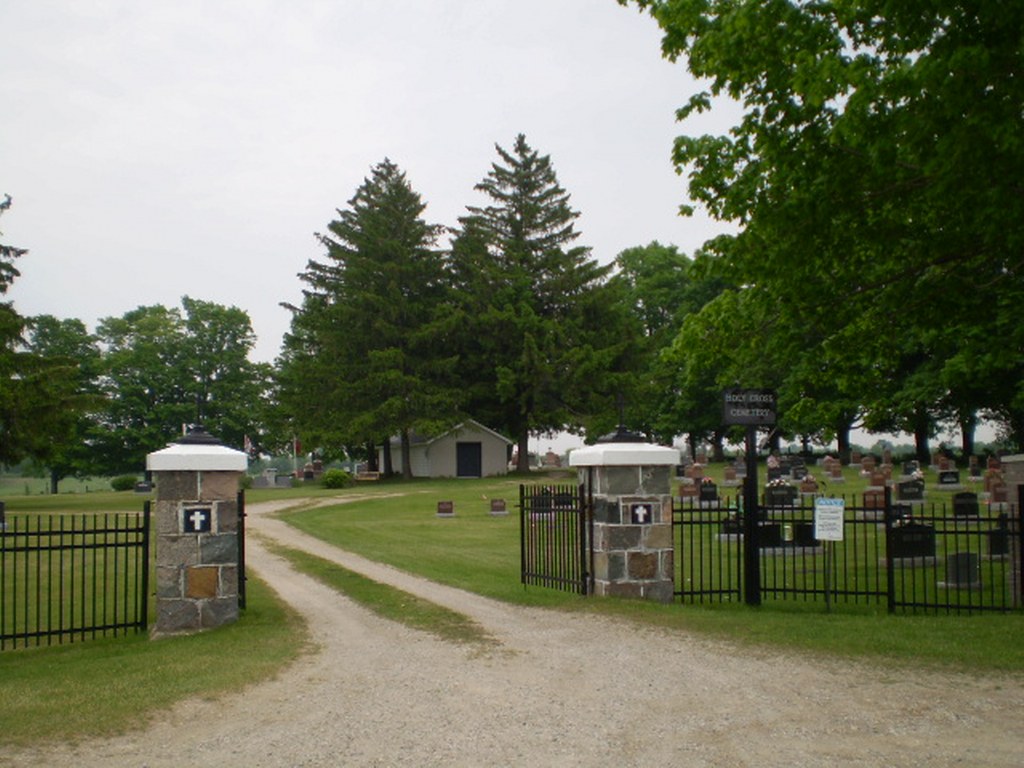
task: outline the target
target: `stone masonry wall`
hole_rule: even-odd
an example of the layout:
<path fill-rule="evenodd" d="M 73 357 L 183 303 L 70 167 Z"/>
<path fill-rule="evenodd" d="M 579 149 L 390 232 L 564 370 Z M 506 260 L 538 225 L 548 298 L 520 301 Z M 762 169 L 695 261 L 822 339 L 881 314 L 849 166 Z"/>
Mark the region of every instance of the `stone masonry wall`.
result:
<path fill-rule="evenodd" d="M 157 617 L 155 634 L 171 634 L 212 628 L 238 619 L 238 512 L 237 493 L 239 472 L 157 472 L 156 482 L 157 584 Z M 208 514 L 208 529 L 199 532 L 187 531 L 186 518 L 198 512 L 204 528 Z"/>

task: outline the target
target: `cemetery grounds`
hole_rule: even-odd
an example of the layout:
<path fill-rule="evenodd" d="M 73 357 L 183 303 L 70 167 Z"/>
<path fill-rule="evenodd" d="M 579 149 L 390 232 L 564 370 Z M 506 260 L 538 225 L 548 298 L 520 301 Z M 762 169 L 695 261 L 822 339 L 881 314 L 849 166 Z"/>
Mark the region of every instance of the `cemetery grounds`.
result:
<path fill-rule="evenodd" d="M 0 765 L 438 765 L 635 765 L 656 761 L 679 765 L 1020 765 L 1022 753 L 1015 732 L 1024 695 L 1020 671 L 960 671 L 956 665 L 906 664 L 871 655 L 848 659 L 804 648 L 761 644 L 739 631 L 728 640 L 679 628 L 670 617 L 691 610 L 680 606 L 619 606 L 607 612 L 588 601 L 549 593 L 525 596 L 518 585 L 484 587 L 484 591 L 508 592 L 513 601 L 491 599 L 454 587 L 480 570 L 506 569 L 472 553 L 489 527 L 516 527 L 516 518 L 489 518 L 466 485 L 453 519 L 439 520 L 430 512 L 443 485 L 425 485 L 407 497 L 398 550 L 419 546 L 418 575 L 384 564 L 388 526 L 382 524 L 388 485 L 367 494 L 322 499 L 289 518 L 303 527 L 319 527 L 332 517 L 353 545 L 358 538 L 367 558 L 314 538 L 274 514 L 296 501 L 250 502 L 251 568 L 308 621 L 317 648 L 268 681 L 236 694 L 191 698 L 153 716 L 151 726 L 111 738 L 0 751 Z M 306 551 L 471 617 L 494 641 L 485 645 L 455 646 L 375 616 L 300 573 L 271 551 L 270 542 Z M 928 623 L 941 633 L 948 620 L 911 617 L 908 621 Z M 842 615 L 823 618 L 818 626 L 845 625 Z M 460 551 L 448 559 L 431 555 L 454 546 Z M 903 618 L 879 616 L 879 629 L 892 622 Z M 749 623 L 756 634 L 761 616 Z"/>

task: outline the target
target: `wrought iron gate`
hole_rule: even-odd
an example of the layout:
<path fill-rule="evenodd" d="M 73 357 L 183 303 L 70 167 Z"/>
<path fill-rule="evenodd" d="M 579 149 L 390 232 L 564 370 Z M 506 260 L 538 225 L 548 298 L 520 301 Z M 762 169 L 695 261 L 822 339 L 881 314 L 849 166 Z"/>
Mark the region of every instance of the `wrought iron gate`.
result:
<path fill-rule="evenodd" d="M 521 582 L 525 585 L 542 586 L 586 595 L 592 592 L 593 553 L 592 542 L 593 527 L 589 496 L 585 494 L 583 486 L 520 485 L 521 565 Z"/>

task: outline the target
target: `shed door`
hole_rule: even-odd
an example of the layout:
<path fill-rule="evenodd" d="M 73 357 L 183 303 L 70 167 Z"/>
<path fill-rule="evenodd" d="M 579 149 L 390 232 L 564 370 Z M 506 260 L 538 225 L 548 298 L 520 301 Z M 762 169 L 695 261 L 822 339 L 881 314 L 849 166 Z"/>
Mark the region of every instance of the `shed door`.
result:
<path fill-rule="evenodd" d="M 482 443 L 478 442 L 456 442 L 456 473 L 458 477 L 482 477 Z"/>

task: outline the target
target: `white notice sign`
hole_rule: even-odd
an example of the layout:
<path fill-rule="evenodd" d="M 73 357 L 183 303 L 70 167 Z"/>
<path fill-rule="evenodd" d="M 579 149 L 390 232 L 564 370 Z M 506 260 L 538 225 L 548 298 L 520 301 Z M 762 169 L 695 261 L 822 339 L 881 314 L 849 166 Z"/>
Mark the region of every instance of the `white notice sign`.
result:
<path fill-rule="evenodd" d="M 817 498 L 815 502 L 814 537 L 819 540 L 828 541 L 842 541 L 844 537 L 844 517 L 845 503 L 843 499 L 829 498 Z"/>

